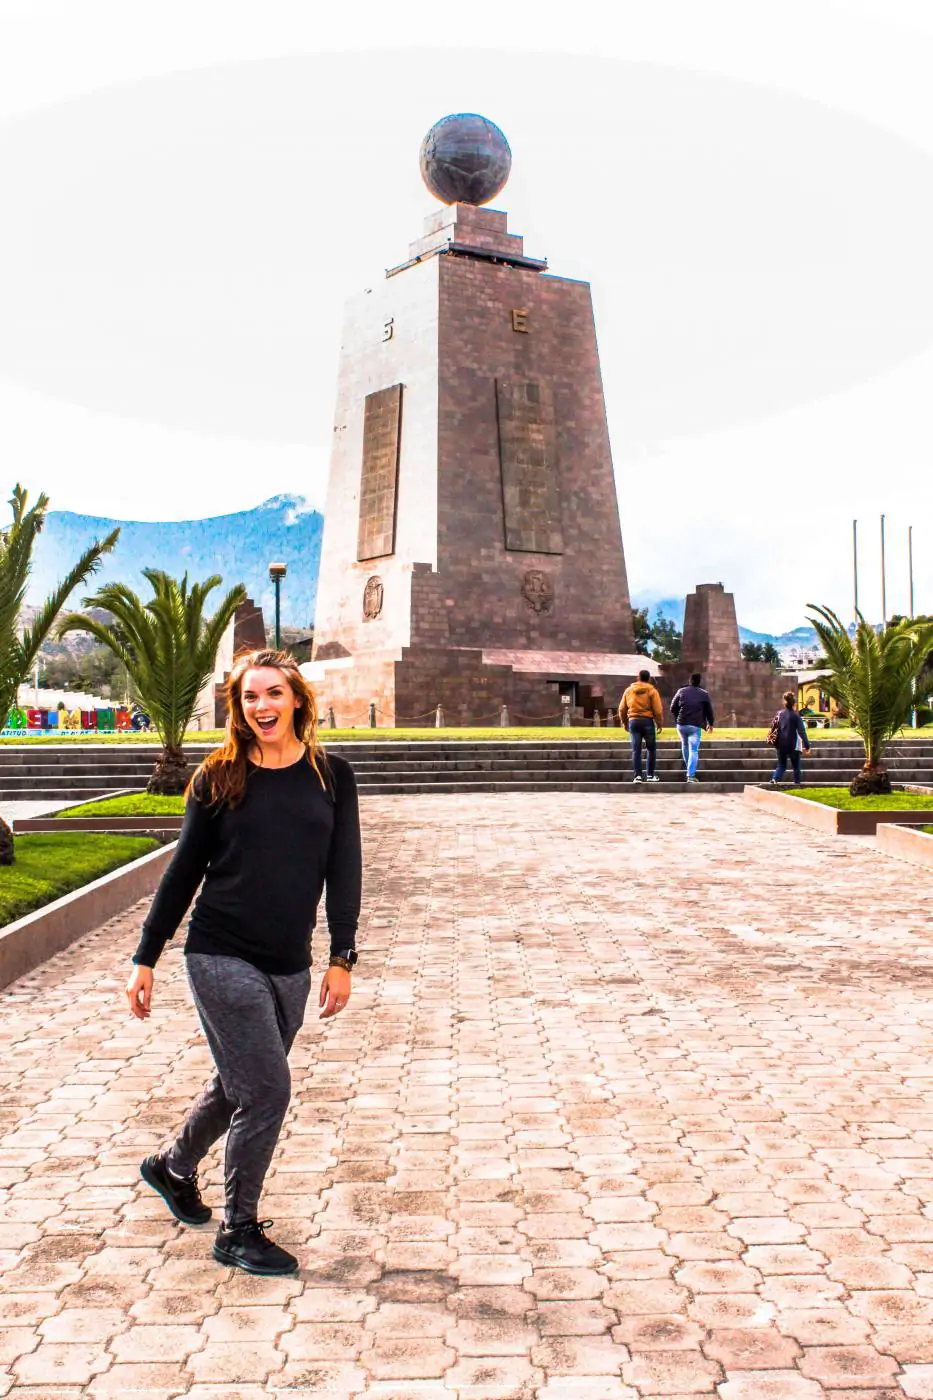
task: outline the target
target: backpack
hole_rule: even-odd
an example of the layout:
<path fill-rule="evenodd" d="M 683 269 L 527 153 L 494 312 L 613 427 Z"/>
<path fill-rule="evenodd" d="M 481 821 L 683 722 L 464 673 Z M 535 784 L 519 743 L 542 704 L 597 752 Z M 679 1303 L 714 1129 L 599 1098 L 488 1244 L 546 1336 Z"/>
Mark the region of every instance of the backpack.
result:
<path fill-rule="evenodd" d="M 767 737 L 766 742 L 773 747 L 777 747 L 779 736 L 779 729 L 780 711 L 774 715 Z"/>

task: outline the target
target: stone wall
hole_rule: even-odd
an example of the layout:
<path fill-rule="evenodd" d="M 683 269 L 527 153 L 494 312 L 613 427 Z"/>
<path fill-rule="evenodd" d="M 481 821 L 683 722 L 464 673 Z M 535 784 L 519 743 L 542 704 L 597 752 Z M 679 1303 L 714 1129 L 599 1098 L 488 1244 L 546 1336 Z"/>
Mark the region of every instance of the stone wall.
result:
<path fill-rule="evenodd" d="M 755 727 L 769 723 L 775 711 L 781 707 L 783 691 L 796 688 L 796 677 L 775 673 L 768 663 L 748 662 L 743 659 L 733 594 L 725 592 L 723 583 L 699 584 L 686 600 L 681 662 L 664 664 L 658 684 L 666 710 L 677 688 L 689 683 L 690 673 L 701 672 L 702 684 L 710 693 L 718 726 Z"/>
<path fill-rule="evenodd" d="M 449 614 L 449 635 L 453 645 L 627 653 L 634 650 L 630 605 L 590 292 L 586 284 L 474 258 L 446 255 L 439 260 L 438 563 Z M 529 425 L 527 449 L 542 458 L 537 480 L 533 473 L 527 487 L 529 529 L 515 533 L 546 538 L 548 531 L 531 529 L 534 498 L 559 502 L 559 517 L 550 533 L 560 553 L 506 548 L 502 451 L 510 449 L 499 422 L 497 385 L 533 385 L 552 407 L 553 421 Z M 515 312 L 521 312 L 521 330 L 515 330 Z"/>
<path fill-rule="evenodd" d="M 399 656 L 368 654 L 349 667 L 329 669 L 325 679 L 313 682 L 322 722 L 326 721 L 328 706 L 333 706 L 338 727 L 367 725 L 369 701 L 376 702 L 378 727 L 431 727 L 437 704 L 442 706 L 446 726 L 496 725 L 503 705 L 508 708 L 511 724 L 559 724 L 562 711 L 559 682 L 541 674 L 518 671 L 511 666 L 484 663 L 481 650 L 423 646 L 404 648 Z M 595 705 L 603 717 L 608 708 L 616 713 L 623 691 L 635 676 L 589 675 L 577 681 L 580 703 L 573 714 L 578 721 L 591 716 Z"/>

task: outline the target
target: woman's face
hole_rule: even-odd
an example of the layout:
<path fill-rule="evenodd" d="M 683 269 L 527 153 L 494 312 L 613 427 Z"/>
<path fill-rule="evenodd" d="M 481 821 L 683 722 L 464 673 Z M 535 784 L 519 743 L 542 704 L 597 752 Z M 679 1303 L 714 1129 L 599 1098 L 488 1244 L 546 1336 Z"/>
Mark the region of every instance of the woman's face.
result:
<path fill-rule="evenodd" d="M 294 732 L 294 714 L 301 702 L 292 689 L 285 674 L 276 667 L 256 667 L 245 672 L 241 681 L 240 696 L 245 719 L 260 745 L 280 743 Z"/>

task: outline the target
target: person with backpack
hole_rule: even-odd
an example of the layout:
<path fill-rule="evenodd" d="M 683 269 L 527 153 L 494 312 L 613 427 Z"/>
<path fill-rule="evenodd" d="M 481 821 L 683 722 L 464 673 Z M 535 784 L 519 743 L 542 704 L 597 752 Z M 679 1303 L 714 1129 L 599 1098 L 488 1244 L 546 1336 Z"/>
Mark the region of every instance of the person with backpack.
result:
<path fill-rule="evenodd" d="M 677 690 L 671 702 L 671 709 L 681 741 L 687 783 L 698 783 L 696 775 L 701 740 L 704 729 L 711 734 L 714 726 L 714 712 L 709 694 L 701 685 L 702 676 L 695 672 L 690 678 L 690 684 Z"/>
<path fill-rule="evenodd" d="M 652 682 L 649 670 L 641 670 L 638 676 L 638 680 L 628 687 L 622 697 L 619 709 L 620 724 L 630 733 L 634 773 L 633 782 L 640 783 L 645 781 L 642 770 L 642 748 L 644 743 L 647 749 L 647 782 L 652 783 L 660 782 L 655 773 L 656 759 L 656 738 L 662 727 L 663 713 L 660 695 Z"/>
<path fill-rule="evenodd" d="M 777 764 L 769 781 L 769 786 L 776 787 L 785 774 L 789 760 L 793 766 L 795 785 L 802 786 L 801 765 L 801 752 L 810 755 L 810 744 L 805 724 L 796 710 L 796 697 L 791 690 L 783 695 L 784 709 L 774 715 L 767 741 L 777 749 Z"/>

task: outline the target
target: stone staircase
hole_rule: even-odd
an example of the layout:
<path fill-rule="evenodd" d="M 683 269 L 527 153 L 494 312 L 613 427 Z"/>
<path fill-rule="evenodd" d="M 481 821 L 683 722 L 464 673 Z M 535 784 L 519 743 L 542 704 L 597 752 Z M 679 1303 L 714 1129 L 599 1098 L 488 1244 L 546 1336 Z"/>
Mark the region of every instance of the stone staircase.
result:
<path fill-rule="evenodd" d="M 628 738 L 565 740 L 556 737 L 553 741 L 495 741 L 471 742 L 361 741 L 328 746 L 352 762 L 361 792 L 389 794 L 455 792 L 467 793 L 553 790 L 644 793 L 685 789 L 679 743 L 668 739 L 659 745 L 659 787 L 633 786 Z M 79 801 L 117 790 L 143 790 L 159 752 L 154 745 L 35 745 L 0 746 L 0 801 L 17 799 Z M 739 792 L 748 783 L 766 782 L 774 763 L 773 751 L 763 742 L 713 740 L 703 742 L 700 759 L 700 787 L 690 791 Z M 805 780 L 812 785 L 846 785 L 862 763 L 862 745 L 853 741 L 815 740 L 813 754 L 805 763 Z M 912 739 L 893 742 L 888 751 L 888 766 L 895 782 L 933 784 L 933 739 Z M 210 751 L 205 746 L 186 749 L 193 764 Z"/>

